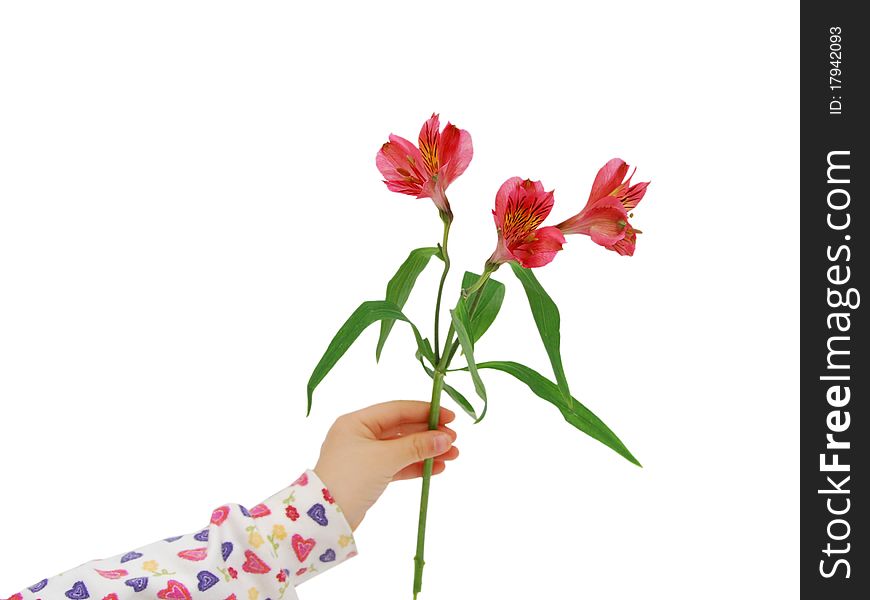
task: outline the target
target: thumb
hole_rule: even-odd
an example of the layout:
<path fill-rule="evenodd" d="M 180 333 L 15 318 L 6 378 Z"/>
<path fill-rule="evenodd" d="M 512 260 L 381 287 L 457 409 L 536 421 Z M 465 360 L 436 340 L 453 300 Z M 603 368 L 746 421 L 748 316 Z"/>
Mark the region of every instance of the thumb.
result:
<path fill-rule="evenodd" d="M 394 440 L 382 442 L 388 453 L 387 459 L 396 472 L 410 465 L 442 454 L 448 450 L 452 444 L 452 438 L 447 432 L 435 430 L 411 434 Z"/>

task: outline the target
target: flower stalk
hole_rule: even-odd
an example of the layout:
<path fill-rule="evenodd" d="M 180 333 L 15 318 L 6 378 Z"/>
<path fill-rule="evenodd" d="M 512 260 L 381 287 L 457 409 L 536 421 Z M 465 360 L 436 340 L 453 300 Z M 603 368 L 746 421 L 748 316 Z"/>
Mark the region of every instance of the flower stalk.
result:
<path fill-rule="evenodd" d="M 451 265 L 447 247 L 450 227 L 452 219 L 448 218 L 442 212 L 442 218 L 444 225 L 442 242 L 440 246 L 441 257 L 443 261 L 444 265 L 438 288 L 436 300 L 434 322 L 434 349 L 436 362 L 440 360 L 440 347 L 439 343 L 440 323 L 440 316 L 443 290 L 448 273 Z"/>
<path fill-rule="evenodd" d="M 439 428 L 440 402 L 446 372 L 459 345 L 458 339 L 454 339 L 454 328 L 451 322 L 445 342 L 443 354 L 439 356 L 436 340 L 436 362 L 433 379 L 428 426 L 429 431 Z M 416 549 L 414 560 L 415 567 L 414 572 L 413 595 L 415 599 L 422 588 L 422 574 L 425 563 L 424 556 L 426 526 L 430 485 L 434 458 L 424 460 L 423 469 Z M 472 286 L 461 292 L 464 298 L 473 297 L 468 316 L 473 315 L 481 296 L 480 290 L 499 265 L 487 264 L 484 272 Z M 442 248 L 445 259 L 445 267 L 439 287 L 436 305 L 435 326 L 435 339 L 438 340 L 438 324 L 444 279 L 449 268 L 449 262 L 446 251 L 447 240 L 449 229 L 449 222 L 445 220 L 445 230 Z"/>
<path fill-rule="evenodd" d="M 415 567 L 414 571 L 413 596 L 415 600 L 422 587 L 422 575 L 425 562 L 424 553 L 427 514 L 430 484 L 434 461 L 433 457 L 424 461 L 417 537 L 416 552 L 414 559 Z M 441 359 L 434 373 L 428 426 L 430 430 L 437 429 L 439 420 L 441 395 L 445 373 L 445 368 L 441 363 L 446 362 Z M 443 356 L 446 360 L 447 353 Z"/>

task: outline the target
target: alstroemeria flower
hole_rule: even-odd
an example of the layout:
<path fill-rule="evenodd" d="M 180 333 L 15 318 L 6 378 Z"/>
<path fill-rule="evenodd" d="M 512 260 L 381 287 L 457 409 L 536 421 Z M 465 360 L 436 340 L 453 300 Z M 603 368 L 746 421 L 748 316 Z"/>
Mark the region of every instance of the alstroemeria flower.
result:
<path fill-rule="evenodd" d="M 418 138 L 419 148 L 404 138 L 391 134 L 388 142 L 381 147 L 376 158 L 377 167 L 385 178 L 384 182 L 389 190 L 421 198 L 431 198 L 443 215 L 452 216 L 445 192 L 448 186 L 466 170 L 472 158 L 473 152 L 471 137 L 467 131 L 459 129 L 448 122 L 443 131 L 439 131 L 440 125 L 438 114 L 434 114 L 424 123 Z"/>
<path fill-rule="evenodd" d="M 614 158 L 609 161 L 599 171 L 595 179 L 586 206 L 576 215 L 556 226 L 565 234 L 588 234 L 594 242 L 621 255 L 634 255 L 637 234 L 642 232 L 633 228 L 629 221 L 630 214 L 644 196 L 649 182 L 643 182 L 631 185 L 631 176 L 625 179 L 629 167 L 622 159 Z"/>
<path fill-rule="evenodd" d="M 554 203 L 553 191 L 546 192 L 540 181 L 524 180 L 518 177 L 513 177 L 504 182 L 496 194 L 495 209 L 493 213 L 498 233 L 498 245 L 488 262 L 495 265 L 510 261 L 516 261 L 525 268 L 541 267 L 551 262 L 565 241 L 563 233 L 555 226 L 539 227 L 551 211 Z"/>

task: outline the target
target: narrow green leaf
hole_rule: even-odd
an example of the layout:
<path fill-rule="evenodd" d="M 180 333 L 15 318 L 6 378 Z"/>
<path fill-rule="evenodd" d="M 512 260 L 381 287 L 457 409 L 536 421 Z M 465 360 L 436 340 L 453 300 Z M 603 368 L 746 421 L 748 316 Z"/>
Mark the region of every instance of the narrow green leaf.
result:
<path fill-rule="evenodd" d="M 312 373 L 307 386 L 308 406 L 308 414 L 310 414 L 314 390 L 364 330 L 374 322 L 386 319 L 406 321 L 411 327 L 417 343 L 418 352 L 431 355 L 431 349 L 427 347 L 417 328 L 401 311 L 395 304 L 385 301 L 366 301 L 360 305 L 341 327 L 332 340 Z"/>
<path fill-rule="evenodd" d="M 462 349 L 466 358 L 468 369 L 474 383 L 475 391 L 484 401 L 483 411 L 475 422 L 482 420 L 486 413 L 488 405 L 486 391 L 483 382 L 478 372 L 473 354 L 473 345 L 469 331 L 469 321 L 467 311 L 466 302 L 464 298 L 460 298 L 457 303 L 456 308 L 450 311 L 453 324 Z"/>
<path fill-rule="evenodd" d="M 495 369 L 509 374 L 526 384 L 534 394 L 556 406 L 562 413 L 567 422 L 610 448 L 634 464 L 642 466 L 612 430 L 591 411 L 574 398 L 571 406 L 566 406 L 561 399 L 561 394 L 556 384 L 529 367 L 512 361 L 489 361 L 476 364 L 478 369 Z"/>
<path fill-rule="evenodd" d="M 473 407 L 467 399 L 457 390 L 445 382 L 444 381 L 443 386 L 444 390 L 463 410 L 467 414 L 473 419 L 475 423 L 479 422 L 483 415 L 478 417 Z"/>
<path fill-rule="evenodd" d="M 527 269 L 514 262 L 509 262 L 511 268 L 524 287 L 534 319 L 544 346 L 549 357 L 560 393 L 565 405 L 570 406 L 573 400 L 570 391 L 562 363 L 560 348 L 560 316 L 558 308 L 536 278 L 531 269 Z"/>
<path fill-rule="evenodd" d="M 424 338 L 422 346 L 418 346 L 417 355 L 419 361 L 421 357 L 425 357 L 434 368 L 436 362 L 434 354 L 434 350 L 432 348 L 431 343 L 428 338 Z"/>
<path fill-rule="evenodd" d="M 467 414 L 477 422 L 479 421 L 477 414 L 470 402 L 457 390 L 445 382 L 443 384 L 443 388 L 448 394 L 460 407 Z M 432 378 L 434 378 L 434 371 L 428 368 L 421 360 L 421 364 L 428 375 Z"/>
<path fill-rule="evenodd" d="M 412 250 L 408 257 L 399 268 L 387 285 L 385 300 L 391 302 L 401 310 L 407 301 L 418 277 L 428 264 L 432 256 L 439 255 L 440 251 L 437 247 L 425 247 Z M 376 349 L 376 361 L 380 358 L 381 352 L 395 322 L 393 319 L 385 319 L 381 321 L 380 333 Z"/>
<path fill-rule="evenodd" d="M 495 320 L 501 307 L 505 294 L 505 286 L 500 282 L 490 278 L 478 292 L 480 296 L 474 312 L 470 317 L 470 331 L 472 342 L 476 343 L 483 335 Z M 462 283 L 462 288 L 467 289 L 479 279 L 479 275 L 471 272 L 465 272 Z"/>

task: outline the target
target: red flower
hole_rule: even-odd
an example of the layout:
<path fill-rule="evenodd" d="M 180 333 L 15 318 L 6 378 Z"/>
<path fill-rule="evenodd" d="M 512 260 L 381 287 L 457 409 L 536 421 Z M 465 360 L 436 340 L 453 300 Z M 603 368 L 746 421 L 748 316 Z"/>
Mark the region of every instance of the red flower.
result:
<path fill-rule="evenodd" d="M 282 570 L 283 571 L 279 571 L 276 577 L 279 582 L 285 582 L 287 577 L 286 576 L 285 572 Z"/>
<path fill-rule="evenodd" d="M 295 522 L 299 518 L 299 514 L 296 508 L 292 505 L 288 505 L 285 511 L 286 516 L 290 519 Z"/>
<path fill-rule="evenodd" d="M 586 206 L 577 214 L 557 226 L 564 234 L 588 234 L 594 242 L 621 255 L 633 255 L 636 244 L 636 235 L 641 232 L 633 228 L 628 220 L 631 212 L 644 197 L 649 181 L 630 185 L 631 176 L 625 179 L 629 167 L 622 159 L 614 158 L 599 170 L 592 187 Z"/>
<path fill-rule="evenodd" d="M 552 210 L 554 202 L 553 191 L 546 192 L 540 181 L 523 180 L 518 177 L 512 177 L 503 183 L 496 195 L 494 219 L 498 232 L 498 246 L 488 261 L 495 265 L 510 261 L 516 261 L 527 268 L 544 266 L 553 260 L 556 253 L 561 249 L 565 239 L 559 228 L 551 226 L 539 227 Z"/>
<path fill-rule="evenodd" d="M 229 567 L 228 570 L 229 573 L 232 579 L 236 579 L 238 575 L 238 572 L 233 567 Z"/>
<path fill-rule="evenodd" d="M 322 488 L 322 493 L 324 500 L 325 500 L 331 504 L 334 504 L 335 502 L 334 498 L 331 495 L 327 488 Z"/>
<path fill-rule="evenodd" d="M 470 134 L 448 123 L 443 131 L 439 131 L 440 125 L 438 114 L 434 114 L 423 125 L 418 138 L 419 148 L 404 138 L 391 134 L 388 142 L 381 147 L 376 158 L 377 167 L 385 178 L 384 182 L 389 190 L 421 198 L 431 198 L 443 216 L 449 219 L 452 215 L 445 193 L 448 186 L 467 169 L 472 157 L 473 149 Z"/>

